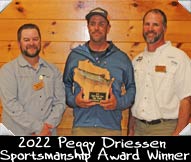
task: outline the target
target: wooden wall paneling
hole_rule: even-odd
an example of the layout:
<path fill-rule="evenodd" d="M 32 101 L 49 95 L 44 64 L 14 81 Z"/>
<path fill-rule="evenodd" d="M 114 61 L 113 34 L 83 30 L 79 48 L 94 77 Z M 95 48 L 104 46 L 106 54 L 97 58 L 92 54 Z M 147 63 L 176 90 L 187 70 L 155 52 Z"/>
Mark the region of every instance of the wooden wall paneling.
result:
<path fill-rule="evenodd" d="M 0 14 L 0 67 L 5 63 L 10 61 L 19 55 L 20 51 L 17 44 L 16 31 L 23 23 L 34 23 L 40 26 L 42 37 L 42 44 L 41 57 L 54 64 L 63 72 L 66 60 L 71 49 L 83 43 L 89 39 L 85 17 L 86 14 L 92 9 L 99 6 L 108 10 L 111 21 L 111 30 L 108 36 L 108 39 L 113 41 L 118 47 L 129 55 L 131 59 L 132 59 L 145 48 L 145 43 L 142 34 L 142 18 L 146 11 L 151 8 L 160 8 L 166 13 L 168 21 L 168 27 L 166 35 L 166 39 L 172 41 L 173 45 L 184 50 L 191 58 L 191 40 L 189 36 L 191 33 L 191 14 L 180 5 L 177 0 L 97 0 L 31 0 L 13 0 L 11 4 L 4 10 Z M 69 130 L 71 129 L 73 120 L 72 109 L 67 108 L 59 127 L 60 129 Z M 128 110 L 123 112 L 123 119 L 122 123 L 123 133 L 127 131 L 128 114 Z M 62 131 L 60 134 L 69 135 L 71 132 L 66 133 Z"/>
<path fill-rule="evenodd" d="M 64 113 L 64 115 L 61 122 L 58 127 L 60 128 L 64 128 L 68 129 L 72 127 L 72 122 L 71 122 L 73 119 L 73 109 L 72 109 L 68 107 L 67 107 Z"/>
<path fill-rule="evenodd" d="M 86 22 L 85 21 L 81 21 L 75 20 L 77 21 L 65 20 L 58 20 L 54 23 L 53 21 L 47 20 L 37 20 L 33 21 L 27 20 L 28 21 L 18 20 L 1 20 L 0 31 L 1 31 L 0 40 L 5 41 L 12 41 L 17 39 L 16 36 L 16 32 L 19 27 L 24 23 L 34 23 L 38 24 L 41 30 L 42 36 L 42 40 L 45 41 L 51 42 L 70 41 L 81 41 L 87 41 L 89 38 Z M 142 22 L 140 21 L 112 21 L 111 24 L 111 28 L 110 32 L 108 36 L 108 39 L 117 42 L 144 42 L 144 40 L 142 36 Z M 168 27 L 166 35 L 166 39 L 172 40 L 174 42 L 179 42 L 181 43 L 186 42 L 190 42 L 190 37 L 189 39 L 188 35 L 191 35 L 191 21 L 172 21 L 168 22 Z M 11 24 L 13 25 L 8 25 Z"/>
<path fill-rule="evenodd" d="M 85 42 L 44 42 L 43 40 L 42 44 L 41 57 L 52 63 L 57 64 L 63 71 L 63 67 L 65 63 L 69 53 L 70 53 L 71 49 L 79 45 L 79 44 L 83 44 Z M 8 62 L 13 59 L 17 57 L 20 53 L 17 42 L 15 41 L 0 41 L 0 50 L 1 48 L 0 55 L 0 63 L 2 64 Z M 121 50 L 128 54 L 131 59 L 132 59 L 139 53 L 144 50 L 145 46 L 145 43 L 143 42 L 140 43 L 140 42 L 114 42 Z M 191 51 L 190 46 L 191 48 L 191 43 L 183 43 L 177 42 L 179 43 L 173 42 L 173 45 L 185 51 L 188 55 L 189 56 L 191 56 Z"/>
<path fill-rule="evenodd" d="M 97 6 L 105 8 L 110 14 L 111 20 L 141 20 L 145 12 L 150 8 L 159 8 L 165 11 L 170 20 L 191 20 L 191 16 L 178 2 L 178 0 L 144 0 L 146 1 L 140 0 L 79 0 L 39 0 L 13 0 L 11 4 L 0 14 L 0 19 L 55 19 L 68 19 L 77 20 L 84 19 L 85 15 L 93 8 L 97 7 Z"/>

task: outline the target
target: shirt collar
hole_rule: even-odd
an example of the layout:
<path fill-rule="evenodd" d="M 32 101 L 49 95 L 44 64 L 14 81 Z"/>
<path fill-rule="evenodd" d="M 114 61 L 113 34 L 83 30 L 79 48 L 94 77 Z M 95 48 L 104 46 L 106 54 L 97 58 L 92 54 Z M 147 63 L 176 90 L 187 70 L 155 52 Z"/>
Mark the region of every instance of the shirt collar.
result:
<path fill-rule="evenodd" d="M 167 46 L 171 46 L 171 42 L 170 41 L 166 41 L 165 44 L 164 44 L 161 46 L 157 48 L 155 52 L 160 52 L 166 48 Z M 145 52 L 148 52 L 147 47 L 145 48 Z"/>
<path fill-rule="evenodd" d="M 28 66 L 28 67 L 32 67 L 23 56 L 21 53 L 20 56 L 18 58 L 19 65 L 23 67 Z M 39 62 L 39 66 L 46 66 L 46 62 L 42 59 L 40 57 Z"/>

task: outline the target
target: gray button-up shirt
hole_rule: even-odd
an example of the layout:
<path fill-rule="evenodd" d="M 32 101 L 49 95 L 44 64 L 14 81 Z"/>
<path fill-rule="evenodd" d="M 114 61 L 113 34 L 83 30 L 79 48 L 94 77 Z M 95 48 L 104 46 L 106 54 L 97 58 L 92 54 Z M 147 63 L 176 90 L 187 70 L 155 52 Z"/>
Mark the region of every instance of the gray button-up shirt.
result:
<path fill-rule="evenodd" d="M 39 61 L 39 65 L 37 69 L 35 69 L 20 55 L 19 57 L 12 61 L 4 65 L 0 70 L 0 90 L 1 98 L 3 105 L 3 124 L 9 129 L 16 135 L 30 135 L 33 133 L 39 133 L 42 129 L 44 123 L 52 124 L 55 128 L 60 122 L 62 118 L 63 113 L 65 109 L 65 91 L 64 84 L 62 81 L 62 75 L 60 71 L 53 65 L 48 63 L 44 60 L 40 58 Z M 55 129 L 53 129 L 53 133 L 55 136 Z M 35 88 L 38 84 L 40 86 Z"/>

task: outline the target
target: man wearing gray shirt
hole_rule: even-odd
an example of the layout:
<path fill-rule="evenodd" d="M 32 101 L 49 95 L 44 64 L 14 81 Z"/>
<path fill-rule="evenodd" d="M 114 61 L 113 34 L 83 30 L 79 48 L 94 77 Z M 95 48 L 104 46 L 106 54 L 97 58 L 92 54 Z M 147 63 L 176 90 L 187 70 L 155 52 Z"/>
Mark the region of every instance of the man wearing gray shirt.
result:
<path fill-rule="evenodd" d="M 39 55 L 41 48 L 41 36 L 40 31 L 38 26 L 34 24 L 24 24 L 18 29 L 17 36 L 19 46 L 21 51 L 21 55 L 17 58 L 10 62 L 4 65 L 0 70 L 0 93 L 3 106 L 3 115 L 2 117 L 3 123 L 14 135 L 25 136 L 33 135 L 44 136 L 56 135 L 56 128 L 60 122 L 62 118 L 65 108 L 65 90 L 64 85 L 62 81 L 62 75 L 60 71 L 54 65 L 49 63 L 42 59 Z"/>

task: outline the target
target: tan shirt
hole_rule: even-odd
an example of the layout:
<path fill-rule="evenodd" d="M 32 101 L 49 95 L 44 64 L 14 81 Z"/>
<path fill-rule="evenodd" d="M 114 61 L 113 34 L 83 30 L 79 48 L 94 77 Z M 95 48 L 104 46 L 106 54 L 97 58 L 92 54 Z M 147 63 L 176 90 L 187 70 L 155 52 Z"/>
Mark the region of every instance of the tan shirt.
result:
<path fill-rule="evenodd" d="M 146 50 L 135 58 L 133 61 L 134 70 L 135 74 L 136 90 L 136 95 L 135 102 L 132 108 L 132 113 L 136 118 L 143 119 L 148 121 L 158 119 L 174 119 L 178 118 L 178 115 L 180 100 L 186 97 L 191 95 L 191 63 L 189 57 L 182 51 L 172 46 L 170 42 L 168 42 L 153 52 L 155 53 L 149 54 L 147 50 Z"/>

